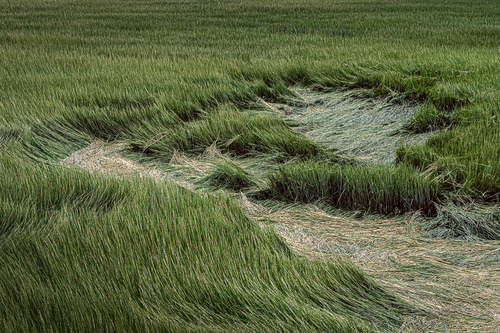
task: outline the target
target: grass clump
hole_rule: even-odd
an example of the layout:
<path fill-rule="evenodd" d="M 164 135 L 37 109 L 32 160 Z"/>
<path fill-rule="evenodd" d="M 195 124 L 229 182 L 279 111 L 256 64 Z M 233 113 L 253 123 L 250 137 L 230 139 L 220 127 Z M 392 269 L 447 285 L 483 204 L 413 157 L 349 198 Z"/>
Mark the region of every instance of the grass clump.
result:
<path fill-rule="evenodd" d="M 500 189 L 500 129 L 494 117 L 489 119 L 480 119 L 474 124 L 466 126 L 460 126 L 453 130 L 437 134 L 431 138 L 422 146 L 404 146 L 397 150 L 397 159 L 399 163 L 406 163 L 427 171 L 430 175 L 440 178 L 444 186 L 450 191 L 457 191 L 466 195 L 470 195 L 483 200 L 497 202 Z"/>
<path fill-rule="evenodd" d="M 429 132 L 437 130 L 442 129 L 449 126 L 453 123 L 452 115 L 448 112 L 438 110 L 433 104 L 428 104 L 420 107 L 417 113 L 412 116 L 404 125 L 403 128 L 411 132 L 416 133 L 422 133 Z"/>
<path fill-rule="evenodd" d="M 490 240 L 500 240 L 500 210 L 497 206 L 492 207 L 475 205 L 469 206 L 457 205 L 453 203 L 438 207 L 436 218 L 424 223 L 423 230 L 428 232 L 429 236 L 433 237 L 449 239 L 463 239 L 478 238 Z"/>
<path fill-rule="evenodd" d="M 271 229 L 263 229 L 250 220 L 233 200 L 190 192 L 173 184 L 144 179 L 117 179 L 80 172 L 59 166 L 32 167 L 19 159 L 3 154 L 0 158 L 2 174 L 9 176 L 0 185 L 0 216 L 2 235 L 0 239 L 0 331 L 60 332 L 81 331 L 163 331 L 176 332 L 199 331 L 218 332 L 250 331 L 366 332 L 400 325 L 404 316 L 415 311 L 386 292 L 351 264 L 341 261 L 307 261 L 295 256 Z"/>
<path fill-rule="evenodd" d="M 295 157 L 304 158 L 315 156 L 323 153 L 323 148 L 319 145 L 296 133 L 287 126 L 283 120 L 276 117 L 260 116 L 251 116 L 231 105 L 224 105 L 217 110 L 208 114 L 200 120 L 187 123 L 179 127 L 172 129 L 142 127 L 137 129 L 136 135 L 146 138 L 136 140 L 134 147 L 147 153 L 162 157 L 170 157 L 174 150 L 178 150 L 186 152 L 199 153 L 203 152 L 206 148 L 215 143 L 221 151 L 241 155 L 249 156 L 263 154 L 271 154 L 280 159 Z M 151 133 L 155 133 L 154 137 L 151 137 Z"/>
<path fill-rule="evenodd" d="M 256 185 L 251 175 L 239 165 L 233 161 L 227 158 L 221 158 L 223 159 L 218 159 L 211 162 L 213 169 L 209 174 L 198 181 L 200 183 L 208 185 L 209 187 L 230 189 L 234 191 L 240 191 Z"/>
<path fill-rule="evenodd" d="M 308 203 L 321 200 L 339 208 L 392 215 L 420 209 L 424 214 L 434 214 L 434 202 L 439 199 L 440 191 L 438 184 L 430 179 L 424 177 L 412 169 L 405 167 L 390 168 L 346 165 L 341 167 L 318 163 L 305 162 L 286 165 L 280 168 L 278 172 L 269 175 L 270 192 L 274 197 L 290 201 L 298 201 Z"/>

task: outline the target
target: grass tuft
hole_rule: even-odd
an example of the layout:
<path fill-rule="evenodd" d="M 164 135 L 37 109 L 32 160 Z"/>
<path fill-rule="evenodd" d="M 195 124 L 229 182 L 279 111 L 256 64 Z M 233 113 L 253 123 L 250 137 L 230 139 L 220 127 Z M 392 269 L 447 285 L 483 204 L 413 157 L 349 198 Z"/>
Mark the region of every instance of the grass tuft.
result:
<path fill-rule="evenodd" d="M 251 116 L 231 105 L 224 105 L 217 110 L 208 114 L 200 120 L 187 123 L 177 128 L 170 129 L 145 127 L 137 128 L 134 135 L 145 138 L 136 140 L 133 146 L 138 150 L 167 159 L 172 155 L 175 150 L 194 153 L 201 153 L 208 147 L 215 143 L 222 152 L 227 152 L 237 155 L 253 156 L 263 154 L 271 154 L 280 159 L 285 159 L 294 157 L 305 158 L 321 155 L 325 150 L 318 144 L 314 143 L 290 129 L 283 120 L 276 117 L 260 116 Z M 156 135 L 152 135 L 156 130 Z"/>
<path fill-rule="evenodd" d="M 419 108 L 416 114 L 415 114 L 404 124 L 403 128 L 408 131 L 412 132 L 416 134 L 435 131 L 441 129 L 448 127 L 454 123 L 452 116 L 449 112 L 441 111 L 437 110 L 435 106 L 431 104 L 432 105 L 424 105 Z"/>
<path fill-rule="evenodd" d="M 223 158 L 212 161 L 211 163 L 213 167 L 212 171 L 206 176 L 198 180 L 198 183 L 208 185 L 209 187 L 230 189 L 237 192 L 248 188 L 252 186 L 256 185 L 250 174 L 239 165 L 233 161 L 227 158 Z"/>
<path fill-rule="evenodd" d="M 335 207 L 351 210 L 359 210 L 370 213 L 379 213 L 393 215 L 415 210 L 420 210 L 427 215 L 435 214 L 434 202 L 439 200 L 440 190 L 437 183 L 421 175 L 412 169 L 405 167 L 391 168 L 347 165 L 343 166 L 334 166 L 326 164 L 306 162 L 285 165 L 277 172 L 269 175 L 269 184 L 271 196 L 288 201 L 298 201 L 308 203 L 322 200 Z"/>
<path fill-rule="evenodd" d="M 475 123 L 467 126 L 460 126 L 452 130 L 439 133 L 431 138 L 422 146 L 403 146 L 397 150 L 397 159 L 399 163 L 406 163 L 426 171 L 429 175 L 440 178 L 443 185 L 448 191 L 454 191 L 483 200 L 494 202 L 499 202 L 500 178 L 500 129 L 494 117 L 489 119 L 481 119 Z"/>

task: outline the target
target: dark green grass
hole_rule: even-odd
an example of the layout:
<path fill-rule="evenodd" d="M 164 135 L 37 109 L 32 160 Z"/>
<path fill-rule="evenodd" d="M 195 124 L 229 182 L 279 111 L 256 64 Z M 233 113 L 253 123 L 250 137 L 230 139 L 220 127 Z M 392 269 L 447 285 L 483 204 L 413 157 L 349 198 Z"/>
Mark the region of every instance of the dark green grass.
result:
<path fill-rule="evenodd" d="M 206 185 L 213 188 L 223 188 L 230 189 L 236 192 L 238 192 L 256 185 L 256 183 L 252 175 L 232 160 L 225 158 L 212 161 L 213 170 L 208 175 L 198 180 L 198 184 Z"/>
<path fill-rule="evenodd" d="M 437 183 L 424 177 L 413 170 L 405 167 L 388 168 L 380 167 L 350 166 L 334 166 L 327 164 L 306 162 L 285 165 L 277 172 L 269 175 L 269 182 L 270 192 L 273 197 L 290 201 L 298 201 L 308 203 L 318 201 L 325 201 L 335 207 L 350 210 L 358 210 L 370 213 L 395 214 L 403 213 L 414 210 L 420 210 L 425 214 L 432 215 L 435 211 L 434 202 L 439 199 L 440 191 Z"/>
<path fill-rule="evenodd" d="M 0 258 L 0 326 L 2 331 L 145 331 L 261 331 L 286 332 L 299 330 L 352 332 L 369 331 L 373 324 L 384 328 L 401 323 L 403 315 L 414 311 L 385 292 L 350 264 L 345 262 L 313 262 L 297 258 L 270 229 L 263 230 L 248 219 L 232 200 L 193 193 L 171 184 L 143 180 L 107 178 L 57 166 L 33 167 L 12 156 L 2 154 L 0 161 L 1 174 L 8 176 L 0 185 L 1 220 Z"/>

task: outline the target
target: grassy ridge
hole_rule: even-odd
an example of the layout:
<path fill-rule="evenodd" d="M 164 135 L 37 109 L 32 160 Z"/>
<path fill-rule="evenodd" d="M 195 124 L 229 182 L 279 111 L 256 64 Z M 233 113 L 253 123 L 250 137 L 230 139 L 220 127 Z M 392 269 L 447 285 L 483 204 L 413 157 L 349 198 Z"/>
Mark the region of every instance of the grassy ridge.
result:
<path fill-rule="evenodd" d="M 103 330 L 126 331 L 254 331 L 260 329 L 279 332 L 302 330 L 352 332 L 370 331 L 371 322 L 384 326 L 399 323 L 402 314 L 413 311 L 382 290 L 351 265 L 344 262 L 311 262 L 296 258 L 273 232 L 261 229 L 247 218 L 239 207 L 231 200 L 199 195 L 167 183 L 106 178 L 60 167 L 41 168 L 29 166 L 17 158 L 3 154 L 0 167 L 7 180 L 1 184 L 0 198 L 2 204 L 0 278 L 1 327 L 3 331 L 90 331 Z"/>
<path fill-rule="evenodd" d="M 175 150 L 191 152 L 201 152 L 215 142 L 225 152 L 230 152 L 237 155 L 253 155 L 261 153 L 273 154 L 277 157 L 287 158 L 294 157 L 313 157 L 324 153 L 324 148 L 298 135 L 289 128 L 282 119 L 274 117 L 258 116 L 252 117 L 236 109 L 230 105 L 226 105 L 197 121 L 190 122 L 182 126 L 169 129 L 159 128 L 155 130 L 145 126 L 137 129 L 133 134 L 138 137 L 142 135 L 147 138 L 146 142 L 139 140 L 134 143 L 134 147 L 150 154 L 169 156 Z M 146 137 L 152 132 L 160 133 L 151 138 Z M 159 132 L 163 129 L 164 133 Z"/>

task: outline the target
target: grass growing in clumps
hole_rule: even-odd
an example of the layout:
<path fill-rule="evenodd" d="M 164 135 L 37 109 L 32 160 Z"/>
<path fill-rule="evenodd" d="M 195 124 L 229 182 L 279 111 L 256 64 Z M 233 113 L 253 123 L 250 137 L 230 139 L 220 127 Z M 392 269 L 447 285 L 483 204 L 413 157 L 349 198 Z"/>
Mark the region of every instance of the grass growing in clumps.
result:
<path fill-rule="evenodd" d="M 221 151 L 246 156 L 258 155 L 263 153 L 275 155 L 280 160 L 294 157 L 305 158 L 319 155 L 325 152 L 319 144 L 314 143 L 290 129 L 281 118 L 256 115 L 252 116 L 236 108 L 232 105 L 224 105 L 219 108 L 205 115 L 202 119 L 190 122 L 172 129 L 154 128 L 143 126 L 135 130 L 135 135 L 146 139 L 137 139 L 134 144 L 135 148 L 160 157 L 170 157 L 174 150 L 195 153 L 200 153 L 215 142 Z"/>
<path fill-rule="evenodd" d="M 245 331 L 370 332 L 376 328 L 387 329 L 401 324 L 403 316 L 415 312 L 412 308 L 387 293 L 350 263 L 339 261 L 308 261 L 295 256 L 272 229 L 263 229 L 249 219 L 232 199 L 193 193 L 173 184 L 144 179 L 123 179 L 93 175 L 60 166 L 33 167 L 12 156 L 1 154 L 0 161 L 1 172 L 7 177 L 0 185 L 0 216 L 2 235 L 0 239 L 0 330 L 4 332 L 14 331 L 59 332 L 82 331 L 115 331 L 224 332 Z"/>
<path fill-rule="evenodd" d="M 213 167 L 212 171 L 206 176 L 201 179 L 197 182 L 215 188 L 223 188 L 230 189 L 234 191 L 240 191 L 256 185 L 251 174 L 249 173 L 236 163 L 228 158 L 223 158 L 212 161 L 211 163 Z"/>
<path fill-rule="evenodd" d="M 438 206 L 437 217 L 424 223 L 423 230 L 428 232 L 428 236 L 449 239 L 471 239 L 478 238 L 492 240 L 500 240 L 500 208 L 496 206 L 487 206 L 475 204 L 473 205 L 457 205 L 451 202 L 443 206 Z"/>
<path fill-rule="evenodd" d="M 499 202 L 500 180 L 500 128 L 494 117 L 493 119 L 480 119 L 474 124 L 467 126 L 460 126 L 453 130 L 440 133 L 431 138 L 422 146 L 404 146 L 397 150 L 397 161 L 402 164 L 406 163 L 427 171 L 430 175 L 440 178 L 443 185 L 450 191 L 458 191 L 466 195 L 470 195 L 480 199 L 495 202 Z"/>
<path fill-rule="evenodd" d="M 191 189 L 193 180 L 207 175 L 205 148 L 214 144 L 238 165 L 217 166 L 211 176 L 214 185 L 257 197 L 270 171 L 269 194 L 286 201 L 325 202 L 334 207 L 388 214 L 417 210 L 431 215 L 442 194 L 473 197 L 477 202 L 500 202 L 500 63 L 498 59 L 500 6 L 493 0 L 410 1 L 280 0 L 213 1 L 65 0 L 0 0 L 0 328 L 2 332 L 140 331 L 157 332 L 287 332 L 396 330 L 409 309 L 349 264 L 335 260 L 311 261 L 296 257 L 273 232 L 251 222 L 229 195 L 192 193 L 165 182 L 168 178 Z M 395 106 L 390 114 L 375 104 L 362 102 L 368 98 L 399 106 L 429 103 L 407 126 L 410 131 L 419 132 L 445 128 L 421 146 L 412 134 L 411 141 L 387 136 L 411 116 Z M 354 98 L 351 111 L 340 106 L 327 122 L 323 116 L 328 104 L 305 103 L 298 93 L 302 88 L 322 92 L 338 92 Z M 472 217 L 459 219 L 443 211 L 440 218 L 457 236 L 469 229 L 490 239 L 496 229 L 496 216 L 472 229 Z M 491 310 L 482 306 L 480 315 L 467 310 L 450 314 L 459 318 L 450 331 L 466 330 L 495 322 Z M 265 104 L 284 103 L 307 111 L 294 113 L 262 111 Z M 79 151 L 96 140 L 115 141 L 117 150 L 109 153 L 96 146 L 86 152 Z M 398 150 L 398 166 L 365 166 L 375 161 L 393 162 L 393 152 L 398 142 L 413 143 Z M 92 167 L 93 175 L 67 169 L 58 163 L 80 150 L 65 163 Z M 332 152 L 352 154 L 365 165 L 352 165 Z M 274 33 L 274 28 L 283 26 L 301 27 L 301 33 Z M 97 174 L 114 164 L 120 179 Z M 350 38 L 323 32 L 346 30 Z M 375 141 L 370 133 L 385 132 L 383 140 Z M 187 158 L 172 162 L 175 150 Z M 93 163 L 79 163 L 96 151 Z M 426 301 L 423 307 L 436 307 L 442 302 Z M 446 331 L 443 326 L 415 331 Z M 137 165 L 126 159 L 122 153 L 137 158 Z M 406 288 L 407 283 L 396 283 L 390 289 Z M 363 124 L 352 121 L 358 116 L 365 118 Z"/>
<path fill-rule="evenodd" d="M 442 111 L 438 110 L 433 104 L 431 104 L 420 106 L 417 113 L 412 116 L 404 125 L 403 128 L 411 132 L 416 133 L 420 133 L 429 132 L 445 128 L 453 124 L 453 120 L 451 112 Z"/>
<path fill-rule="evenodd" d="M 439 199 L 440 191 L 438 184 L 407 167 L 398 167 L 392 168 L 373 166 L 335 166 L 319 163 L 306 162 L 302 163 L 291 163 L 280 168 L 278 172 L 269 174 L 269 191 L 272 196 L 279 199 L 309 203 L 317 201 L 324 201 L 335 207 L 351 210 L 358 210 L 370 213 L 379 213 L 392 215 L 415 210 L 419 210 L 428 215 L 432 215 L 435 211 L 434 202 Z"/>

